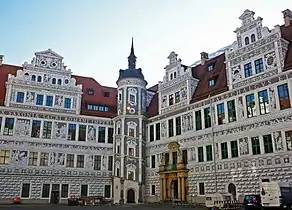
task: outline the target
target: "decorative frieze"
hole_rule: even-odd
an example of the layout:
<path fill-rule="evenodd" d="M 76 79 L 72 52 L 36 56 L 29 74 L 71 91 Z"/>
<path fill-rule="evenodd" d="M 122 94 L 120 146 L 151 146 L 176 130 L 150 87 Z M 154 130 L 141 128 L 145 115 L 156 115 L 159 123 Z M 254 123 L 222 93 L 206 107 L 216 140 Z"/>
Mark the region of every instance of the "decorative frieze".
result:
<path fill-rule="evenodd" d="M 140 86 L 144 87 L 146 86 L 146 82 L 141 80 L 137 80 L 133 79 L 129 80 L 125 79 L 126 80 L 122 80 L 118 82 L 118 86 L 120 87 L 123 86 L 137 86 L 142 87 Z"/>

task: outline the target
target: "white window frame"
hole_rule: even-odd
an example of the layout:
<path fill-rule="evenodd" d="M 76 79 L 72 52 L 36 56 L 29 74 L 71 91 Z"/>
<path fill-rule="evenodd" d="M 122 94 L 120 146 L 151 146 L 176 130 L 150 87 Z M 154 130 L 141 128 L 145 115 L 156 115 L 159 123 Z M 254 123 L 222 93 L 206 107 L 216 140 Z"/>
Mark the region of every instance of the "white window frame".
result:
<path fill-rule="evenodd" d="M 205 182 L 199 182 L 198 181 L 197 186 L 198 192 L 197 190 L 198 196 L 200 196 L 205 197 L 206 193 L 206 190 L 205 185 L 206 187 Z M 200 184 L 203 183 L 204 185 L 204 193 L 202 196 L 200 193 Z"/>
<path fill-rule="evenodd" d="M 132 106 L 136 106 L 137 104 L 137 89 L 133 88 L 128 88 L 128 103 Z M 130 96 L 134 96 L 135 100 L 133 101 L 130 100 Z"/>
<path fill-rule="evenodd" d="M 26 199 L 30 199 L 31 198 L 32 184 L 29 182 L 22 182 L 21 185 L 20 192 L 19 196 L 20 198 L 25 200 Z M 27 197 L 22 197 L 23 184 L 29 184 L 30 185 L 29 192 L 29 196 Z"/>
<path fill-rule="evenodd" d="M 112 185 L 110 184 L 104 184 L 103 189 L 103 196 L 105 199 L 105 186 L 111 186 L 110 189 L 110 197 L 108 198 L 112 198 Z"/>
<path fill-rule="evenodd" d="M 133 172 L 133 181 L 135 181 L 136 173 L 135 174 L 136 170 L 136 166 L 133 164 L 128 164 L 126 165 L 127 171 L 127 179 L 129 179 L 129 172 Z"/>
<path fill-rule="evenodd" d="M 131 121 L 127 123 L 127 128 L 128 126 L 127 133 L 128 137 L 130 133 L 130 129 L 133 129 L 134 131 L 134 137 L 133 137 L 134 139 L 137 135 L 137 124 L 135 122 Z"/>

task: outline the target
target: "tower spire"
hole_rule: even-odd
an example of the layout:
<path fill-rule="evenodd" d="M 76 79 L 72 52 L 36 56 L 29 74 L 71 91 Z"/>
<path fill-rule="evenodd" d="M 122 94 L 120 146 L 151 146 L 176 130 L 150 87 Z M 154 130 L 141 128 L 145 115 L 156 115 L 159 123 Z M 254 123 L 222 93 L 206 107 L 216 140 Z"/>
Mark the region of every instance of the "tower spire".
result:
<path fill-rule="evenodd" d="M 132 36 L 132 41 L 130 54 L 128 58 L 128 68 L 131 69 L 135 69 L 136 67 L 136 58 L 137 58 L 134 53 L 134 47 L 133 38 Z"/>

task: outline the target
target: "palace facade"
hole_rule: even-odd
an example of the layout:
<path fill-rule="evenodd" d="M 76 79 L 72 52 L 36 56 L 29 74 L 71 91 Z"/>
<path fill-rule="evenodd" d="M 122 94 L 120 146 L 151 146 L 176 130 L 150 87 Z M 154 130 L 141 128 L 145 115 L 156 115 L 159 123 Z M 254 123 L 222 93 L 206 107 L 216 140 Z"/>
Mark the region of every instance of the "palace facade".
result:
<path fill-rule="evenodd" d="M 133 42 L 128 60 L 128 68 L 118 72 L 117 87 L 104 87 L 92 78 L 74 75 L 63 63 L 63 57 L 50 49 L 42 52 L 37 52 L 30 63 L 26 62 L 21 66 L 5 64 L 2 56 L 0 56 L 0 178 L 0 201 L 6 201 L 18 197 L 31 202 L 64 202 L 68 197 L 79 196 L 101 195 L 117 202 L 151 202 L 176 198 L 182 200 L 192 200 L 201 201 L 207 193 L 222 192 L 229 192 L 236 198 L 250 192 L 259 193 L 260 182 L 270 180 L 292 180 L 292 110 L 291 106 L 292 88 L 292 12 L 288 9 L 283 11 L 284 23 L 271 29 L 263 26 L 261 17 L 255 18 L 253 12 L 247 9 L 240 17 L 241 24 L 234 32 L 236 37 L 234 43 L 212 54 L 201 52 L 201 60 L 189 66 L 183 64 L 174 51 L 170 53 L 163 80 L 153 87 L 147 88 L 147 82 L 140 68 L 136 68 L 136 59 Z"/>

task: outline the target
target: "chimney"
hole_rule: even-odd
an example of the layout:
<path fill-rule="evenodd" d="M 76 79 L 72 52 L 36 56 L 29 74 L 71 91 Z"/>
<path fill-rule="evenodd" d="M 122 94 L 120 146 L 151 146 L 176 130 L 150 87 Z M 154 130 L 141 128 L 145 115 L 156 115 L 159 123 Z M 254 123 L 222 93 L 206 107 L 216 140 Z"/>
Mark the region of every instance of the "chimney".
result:
<path fill-rule="evenodd" d="M 291 10 L 287 9 L 283 11 L 282 10 L 285 26 L 286 27 L 287 27 L 291 25 L 292 18 L 292 14 Z"/>
<path fill-rule="evenodd" d="M 4 55 L 0 55 L 0 66 L 2 66 L 4 59 Z"/>
<path fill-rule="evenodd" d="M 209 54 L 205 52 L 202 52 L 200 53 L 201 57 L 201 65 L 204 65 L 205 63 L 209 58 Z"/>

